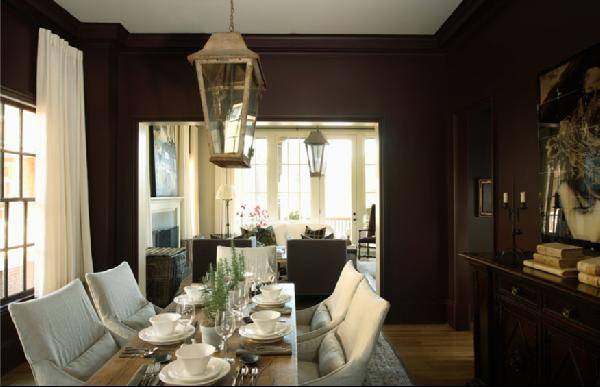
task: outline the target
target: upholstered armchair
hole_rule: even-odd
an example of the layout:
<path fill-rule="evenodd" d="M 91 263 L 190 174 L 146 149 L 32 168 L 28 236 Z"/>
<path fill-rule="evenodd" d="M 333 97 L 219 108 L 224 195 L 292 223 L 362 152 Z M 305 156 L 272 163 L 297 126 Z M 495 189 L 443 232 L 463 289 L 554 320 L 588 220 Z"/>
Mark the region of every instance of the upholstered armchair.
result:
<path fill-rule="evenodd" d="M 362 280 L 355 293 L 347 313 L 346 318 L 337 328 L 325 334 L 304 342 L 298 343 L 298 376 L 300 385 L 323 386 L 361 386 L 365 378 L 368 363 L 371 357 L 383 324 L 389 308 L 389 303 L 375 294 L 371 289 L 366 280 Z"/>
<path fill-rule="evenodd" d="M 128 341 L 137 335 L 140 330 L 150 325 L 149 318 L 162 310 L 145 299 L 140 290 L 130 267 L 126 261 L 116 267 L 102 272 L 86 273 L 86 281 L 94 304 L 103 323 L 114 336 L 121 347 L 125 346 Z"/>
<path fill-rule="evenodd" d="M 94 310 L 81 281 L 76 280 L 61 289 L 38 299 L 17 303 L 9 304 L 8 308 L 21 341 L 26 358 L 30 365 L 37 385 L 81 385 L 119 350 L 117 343 L 103 325 Z"/>
<path fill-rule="evenodd" d="M 329 331 L 339 325 L 344 319 L 358 285 L 364 277 L 362 274 L 355 270 L 351 261 L 347 261 L 339 277 L 332 295 L 319 304 L 304 310 L 297 311 L 296 315 L 297 325 L 297 338 L 298 342 L 306 341 L 319 336 Z"/>

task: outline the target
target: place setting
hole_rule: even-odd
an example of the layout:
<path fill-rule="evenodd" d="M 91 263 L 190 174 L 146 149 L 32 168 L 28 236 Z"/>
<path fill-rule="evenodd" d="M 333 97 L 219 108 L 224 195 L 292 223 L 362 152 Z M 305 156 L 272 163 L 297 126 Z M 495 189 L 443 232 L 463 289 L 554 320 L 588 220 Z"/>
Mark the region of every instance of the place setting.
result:
<path fill-rule="evenodd" d="M 289 322 L 281 321 L 281 313 L 276 311 L 266 310 L 255 312 L 250 315 L 251 323 L 239 327 L 239 335 L 243 338 L 259 343 L 275 343 L 281 340 L 286 336 L 291 333 L 292 327 Z"/>
<path fill-rule="evenodd" d="M 283 292 L 283 288 L 277 284 L 271 284 L 267 285 L 260 286 L 260 293 L 253 296 L 252 301 L 256 306 L 260 308 L 279 307 L 283 307 L 286 303 L 290 301 L 291 296 Z"/>
<path fill-rule="evenodd" d="M 163 367 L 159 374 L 160 381 L 166 384 L 173 385 L 209 385 L 215 383 L 229 374 L 231 366 L 228 360 L 214 356 L 216 350 L 214 346 L 204 343 L 197 343 L 193 339 L 191 344 L 183 344 L 175 353 L 176 359 Z"/>
<path fill-rule="evenodd" d="M 194 335 L 196 330 L 192 323 L 193 317 L 192 312 L 187 312 L 183 309 L 183 315 L 179 313 L 165 313 L 154 316 L 149 319 L 151 326 L 141 330 L 138 335 L 141 340 L 150 344 L 161 346 L 176 344 Z"/>

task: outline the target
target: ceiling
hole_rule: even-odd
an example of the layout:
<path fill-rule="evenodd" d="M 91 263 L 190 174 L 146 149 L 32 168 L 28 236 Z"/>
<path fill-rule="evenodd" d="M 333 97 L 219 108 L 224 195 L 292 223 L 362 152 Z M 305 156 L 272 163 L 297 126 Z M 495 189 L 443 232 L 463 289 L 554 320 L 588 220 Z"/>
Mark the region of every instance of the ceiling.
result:
<path fill-rule="evenodd" d="M 422 34 L 433 35 L 459 4 L 461 0 L 235 0 L 235 24 L 236 30 L 243 33 L 260 34 Z M 229 21 L 229 1 L 225 0 L 54 0 L 82 22 L 94 22 L 121 23 L 130 33 L 207 33 L 227 30 Z"/>

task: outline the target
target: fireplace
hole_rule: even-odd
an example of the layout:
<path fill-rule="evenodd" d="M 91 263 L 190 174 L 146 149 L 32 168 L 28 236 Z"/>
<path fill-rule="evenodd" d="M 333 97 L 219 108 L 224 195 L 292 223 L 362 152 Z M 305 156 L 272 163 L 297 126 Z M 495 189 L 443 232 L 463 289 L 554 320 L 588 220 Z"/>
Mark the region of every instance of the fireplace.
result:
<path fill-rule="evenodd" d="M 180 247 L 180 216 L 181 198 L 177 197 L 173 197 L 165 198 L 162 197 L 158 198 L 151 198 L 151 215 L 152 247 Z"/>

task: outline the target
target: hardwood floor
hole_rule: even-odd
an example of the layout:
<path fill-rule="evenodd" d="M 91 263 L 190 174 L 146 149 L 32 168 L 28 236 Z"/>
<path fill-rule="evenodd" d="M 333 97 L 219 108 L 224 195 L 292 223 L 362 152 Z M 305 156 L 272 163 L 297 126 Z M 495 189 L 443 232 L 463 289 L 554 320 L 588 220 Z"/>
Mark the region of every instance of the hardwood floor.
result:
<path fill-rule="evenodd" d="M 409 374 L 417 385 L 464 385 L 473 378 L 474 369 L 473 340 L 472 332 L 457 332 L 447 325 L 385 325 L 384 332 L 402 359 Z"/>
<path fill-rule="evenodd" d="M 473 341 L 471 332 L 456 332 L 447 325 L 385 325 L 384 332 L 399 354 L 414 382 L 418 385 L 465 385 L 473 376 Z M 1 377 L 1 386 L 33 385 L 33 378 L 29 366 L 25 363 L 14 370 Z"/>

